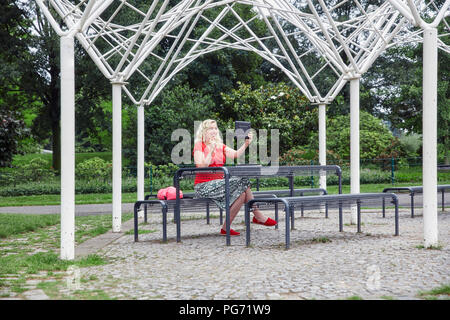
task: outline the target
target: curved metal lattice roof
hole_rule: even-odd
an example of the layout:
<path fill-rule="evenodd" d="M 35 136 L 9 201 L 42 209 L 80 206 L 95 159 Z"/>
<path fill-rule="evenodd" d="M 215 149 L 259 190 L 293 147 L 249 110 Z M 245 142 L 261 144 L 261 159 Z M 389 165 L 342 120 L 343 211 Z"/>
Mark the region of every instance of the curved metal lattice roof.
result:
<path fill-rule="evenodd" d="M 330 103 L 341 89 L 348 78 L 359 77 L 387 47 L 401 42 L 421 41 L 421 31 L 414 30 L 408 22 L 418 25 L 416 14 L 421 11 L 425 20 L 434 15 L 437 20 L 442 19 L 448 11 L 448 1 L 444 4 L 433 1 L 420 5 L 424 1 L 416 1 L 416 10 L 410 8 L 414 1 L 389 1 L 377 6 L 361 0 L 322 1 L 257 0 L 253 1 L 235 0 L 214 1 L 210 0 L 154 1 L 114 0 L 96 1 L 36 0 L 57 29 L 57 19 L 62 19 L 66 29 L 74 30 L 77 38 L 105 76 L 113 81 L 125 81 L 123 89 L 135 104 L 149 104 L 174 76 L 198 57 L 220 49 L 230 48 L 254 52 L 282 70 L 310 101 L 318 103 Z M 448 52 L 450 47 L 440 40 L 441 47 Z M 444 30 L 449 31 L 448 22 L 444 20 Z"/>

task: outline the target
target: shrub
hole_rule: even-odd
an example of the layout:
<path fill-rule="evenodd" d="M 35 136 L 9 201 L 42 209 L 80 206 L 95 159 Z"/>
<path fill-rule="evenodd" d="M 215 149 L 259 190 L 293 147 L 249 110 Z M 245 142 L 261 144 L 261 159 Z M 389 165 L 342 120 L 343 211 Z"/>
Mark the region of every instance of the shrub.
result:
<path fill-rule="evenodd" d="M 383 124 L 381 120 L 362 110 L 360 116 L 360 159 L 367 159 L 399 157 L 401 149 L 397 138 L 393 136 L 387 127 Z M 349 115 L 342 115 L 327 119 L 327 130 L 326 134 L 327 144 L 327 148 L 331 150 L 342 159 L 350 159 L 350 119 Z M 310 148 L 317 149 L 318 145 L 318 132 L 312 132 L 310 139 Z"/>
<path fill-rule="evenodd" d="M 50 182 L 32 182 L 17 184 L 17 185 L 0 188 L 0 196 L 4 197 L 11 196 L 24 196 L 37 195 L 56 194 L 60 194 L 60 183 L 55 181 Z"/>
<path fill-rule="evenodd" d="M 105 181 L 111 178 L 112 174 L 112 164 L 98 157 L 94 157 L 84 161 L 78 164 L 75 171 L 76 178 L 90 180 L 95 179 Z"/>
<path fill-rule="evenodd" d="M 422 137 L 420 134 L 412 133 L 410 134 L 402 134 L 399 139 L 400 145 L 409 157 L 415 157 L 419 155 L 421 146 L 422 146 Z"/>
<path fill-rule="evenodd" d="M 41 181 L 50 177 L 54 177 L 56 172 L 48 167 L 50 167 L 49 162 L 42 158 L 34 158 L 27 163 L 22 163 L 18 165 L 18 169 L 16 175 L 16 179 L 20 181 L 34 181 L 36 182 Z"/>

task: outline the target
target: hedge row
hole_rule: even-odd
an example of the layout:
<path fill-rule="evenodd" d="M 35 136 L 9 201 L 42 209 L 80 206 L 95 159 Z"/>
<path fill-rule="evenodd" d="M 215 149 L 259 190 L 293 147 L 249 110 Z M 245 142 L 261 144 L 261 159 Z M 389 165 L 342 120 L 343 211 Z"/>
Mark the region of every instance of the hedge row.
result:
<path fill-rule="evenodd" d="M 55 178 L 47 182 L 33 182 L 18 184 L 16 186 L 0 187 L 0 196 L 22 196 L 52 194 L 60 194 L 60 182 Z M 105 182 L 101 179 L 96 179 L 92 180 L 76 180 L 75 193 L 78 194 L 103 193 L 112 193 L 112 186 L 110 182 Z M 378 170 L 363 169 L 360 174 L 361 184 L 391 183 L 391 173 Z M 277 178 L 268 178 L 260 179 L 259 184 L 260 188 L 288 188 L 288 180 L 282 176 Z M 308 176 L 298 176 L 294 178 L 294 186 L 311 187 L 313 183 L 316 187 L 318 184 L 318 175 L 312 177 Z M 172 178 L 167 177 L 152 178 L 152 190 L 154 194 L 161 188 L 173 185 Z M 137 187 L 135 178 L 122 179 L 122 192 L 129 193 L 136 192 Z M 181 180 L 181 190 L 193 190 L 193 183 L 191 179 Z M 327 185 L 338 185 L 338 178 L 334 175 L 327 176 Z M 350 173 L 347 171 L 343 171 L 342 182 L 344 185 L 350 183 Z M 145 191 L 150 190 L 150 181 L 146 178 L 145 185 Z M 256 181 L 252 180 L 254 186 L 256 186 Z"/>

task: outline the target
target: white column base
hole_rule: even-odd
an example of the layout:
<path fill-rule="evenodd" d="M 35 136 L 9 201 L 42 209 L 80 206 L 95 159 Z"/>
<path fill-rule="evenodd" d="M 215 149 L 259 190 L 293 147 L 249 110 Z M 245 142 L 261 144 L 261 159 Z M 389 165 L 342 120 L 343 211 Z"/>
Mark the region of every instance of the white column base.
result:
<path fill-rule="evenodd" d="M 359 122 L 360 118 L 359 91 L 359 78 L 350 80 L 350 169 L 351 193 L 353 194 L 360 193 L 360 137 Z M 351 209 L 351 224 L 357 224 L 357 209 L 355 204 Z"/>
<path fill-rule="evenodd" d="M 320 104 L 319 107 L 319 165 L 326 165 L 326 104 Z M 319 187 L 327 190 L 327 180 L 326 171 L 319 173 Z M 325 213 L 326 209 L 324 204 L 320 209 L 320 213 Z"/>
<path fill-rule="evenodd" d="M 424 247 L 428 248 L 439 245 L 438 240 L 437 190 L 437 60 L 438 56 L 437 49 L 437 28 L 425 29 L 423 33 L 423 206 L 424 240 Z"/>
<path fill-rule="evenodd" d="M 113 153 L 112 157 L 113 163 L 113 168 L 112 189 L 113 193 L 112 206 L 112 232 L 121 232 L 122 204 L 122 153 L 122 111 L 121 88 L 122 83 L 118 82 L 112 82 L 113 108 Z"/>
<path fill-rule="evenodd" d="M 61 92 L 61 183 L 61 239 L 60 258 L 64 260 L 73 260 L 75 257 L 75 81 L 74 38 L 70 36 L 66 36 L 60 38 Z"/>

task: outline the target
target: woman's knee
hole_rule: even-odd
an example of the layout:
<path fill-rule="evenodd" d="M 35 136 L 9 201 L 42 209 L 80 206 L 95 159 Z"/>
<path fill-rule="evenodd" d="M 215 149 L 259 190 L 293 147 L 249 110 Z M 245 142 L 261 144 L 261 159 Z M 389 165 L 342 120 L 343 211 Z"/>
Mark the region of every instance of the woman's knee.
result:
<path fill-rule="evenodd" d="M 253 195 L 250 187 L 248 187 L 244 193 L 245 195 L 245 202 L 247 202 L 253 199 Z"/>
<path fill-rule="evenodd" d="M 245 201 L 246 193 L 244 192 L 240 194 L 238 198 L 237 197 L 233 204 L 236 203 L 241 203 L 239 202 L 243 203 Z"/>

